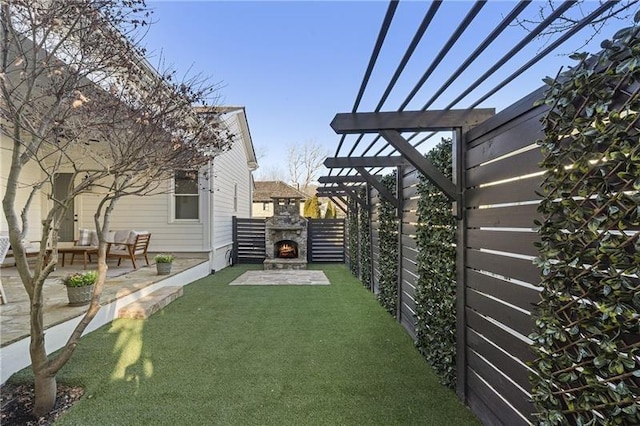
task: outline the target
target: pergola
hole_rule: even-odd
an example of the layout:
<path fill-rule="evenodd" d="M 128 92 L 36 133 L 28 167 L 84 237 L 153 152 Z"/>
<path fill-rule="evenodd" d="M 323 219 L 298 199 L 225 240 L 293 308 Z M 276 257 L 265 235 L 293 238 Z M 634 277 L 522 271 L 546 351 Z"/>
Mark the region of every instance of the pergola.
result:
<path fill-rule="evenodd" d="M 558 53 L 565 44 L 584 29 L 613 11 L 629 6 L 612 1 L 597 3 L 570 1 L 554 4 L 529 31 L 520 31 L 520 38 L 510 38 L 511 48 L 495 45 L 498 39 L 526 20 L 535 2 L 524 0 L 517 2 L 496 2 L 501 8 L 499 15 L 493 10 L 486 14 L 488 1 L 478 1 L 471 3 L 433 1 L 427 9 L 422 20 L 373 111 L 359 111 L 366 90 L 379 57 L 384 48 L 387 35 L 392 28 L 399 1 L 392 0 L 389 5 L 351 112 L 337 114 L 330 125 L 340 137 L 334 156 L 324 162 L 330 173 L 320 178 L 319 195 L 333 197 L 344 204 L 343 195 L 356 196 L 353 187 L 368 183 L 377 189 L 385 199 L 395 203 L 395 198 L 379 184 L 380 172 L 391 167 L 410 164 L 426 176 L 460 207 L 460 192 L 455 182 L 448 180 L 426 160 L 419 147 L 441 132 L 447 132 L 454 138 L 454 146 L 462 143 L 461 134 L 493 115 L 494 109 L 478 107 L 511 89 L 533 67 L 554 53 Z M 436 46 L 441 42 L 441 47 L 395 111 L 383 111 L 405 70 L 423 42 Z M 448 8 L 467 9 L 466 14 L 459 13 L 459 23 L 449 21 L 451 34 L 435 33 L 434 24 Z M 478 37 L 474 46 L 460 42 L 474 27 L 474 23 L 489 19 L 495 24 L 484 37 Z M 460 62 L 457 68 L 442 82 L 432 82 L 437 71 L 446 61 Z M 536 39 L 550 32 L 549 40 L 532 56 L 522 58 L 518 54 L 535 45 Z M 505 52 L 492 62 L 483 61 L 483 55 L 493 48 Z M 420 109 L 413 108 L 417 95 L 423 93 L 426 86 L 429 99 Z M 578 10 L 580 14 L 573 24 L 559 27 L 567 15 L 577 16 Z M 496 84 L 490 85 L 492 77 L 498 73 L 506 76 Z M 444 108 L 436 110 L 430 109 L 437 104 L 445 104 Z M 454 164 L 454 171 L 461 166 Z"/>
<path fill-rule="evenodd" d="M 524 21 L 534 1 L 496 2 L 478 1 L 471 3 L 434 1 L 428 4 L 422 20 L 374 109 L 361 111 L 361 104 L 399 5 L 398 1 L 392 0 L 389 5 L 351 112 L 337 114 L 331 123 L 333 130 L 341 136 L 334 155 L 324 162 L 330 173 L 320 178 L 319 194 L 344 202 L 343 196 L 352 197 L 362 208 L 369 209 L 368 200 L 360 198 L 356 189 L 365 183 L 376 189 L 379 196 L 398 206 L 398 218 L 402 216 L 402 199 L 389 192 L 380 182 L 384 170 L 399 168 L 397 188 L 401 188 L 402 170 L 410 166 L 430 180 L 452 202 L 452 212 L 458 220 L 456 248 L 457 299 L 457 394 L 465 401 L 465 289 L 465 270 L 467 239 L 467 217 L 465 187 L 465 161 L 467 138 L 492 131 L 489 122 L 509 123 L 511 111 L 521 111 L 533 107 L 535 101 L 543 98 L 543 88 L 527 87 L 523 93 L 517 93 L 517 85 L 535 65 L 557 52 L 570 40 L 591 24 L 631 4 L 612 1 L 597 3 L 569 1 L 544 3 L 552 6 L 529 31 L 523 31 L 507 39 L 509 46 L 495 44 L 501 37 Z M 393 110 L 387 105 L 406 68 L 425 39 L 432 47 L 433 57 L 426 65 L 424 73 L 406 93 L 404 100 Z M 445 132 L 453 138 L 453 180 L 444 176 L 424 155 L 428 145 L 424 143 Z M 467 9 L 466 14 L 460 12 L 458 22 L 448 20 L 450 34 L 434 29 L 434 24 L 446 8 Z M 486 35 L 475 38 L 475 44 L 470 44 L 468 31 L 473 31 L 478 20 L 494 23 Z M 497 96 L 507 94 L 511 106 L 493 120 L 495 110 L 491 107 Z M 510 237 L 532 250 L 533 233 L 513 232 Z M 436 82 L 436 71 L 447 62 L 458 65 L 453 72 L 443 74 L 444 80 Z M 523 54 L 544 33 L 550 38 L 533 54 Z M 491 230 L 469 230 L 474 236 L 486 231 L 485 239 L 492 239 Z M 571 25 L 559 26 L 571 12 L 575 15 Z M 414 105 L 418 95 L 428 99 L 421 108 Z M 502 53 L 488 62 L 484 54 L 490 51 Z M 525 267 L 523 261 L 516 268 L 522 269 L 532 267 L 530 260 Z M 483 211 L 475 207 L 473 214 L 477 216 Z M 482 12 L 492 8 L 491 17 Z M 498 82 L 492 82 L 497 74 L 501 76 Z M 466 36 L 467 44 L 459 42 Z M 492 151 L 490 140 L 486 149 Z M 518 192 L 516 183 L 511 191 Z M 525 210 L 531 206 L 516 206 Z M 517 225 L 501 224 L 506 227 Z"/>

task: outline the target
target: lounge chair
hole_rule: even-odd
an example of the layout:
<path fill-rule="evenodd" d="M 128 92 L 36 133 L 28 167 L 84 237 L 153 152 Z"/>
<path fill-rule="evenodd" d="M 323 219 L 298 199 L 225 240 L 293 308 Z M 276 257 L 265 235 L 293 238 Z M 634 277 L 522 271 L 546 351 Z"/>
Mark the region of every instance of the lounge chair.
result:
<path fill-rule="evenodd" d="M 151 234 L 147 232 L 130 231 L 129 235 L 126 241 L 119 241 L 116 239 L 112 242 L 108 242 L 107 247 L 106 258 L 118 258 L 118 266 L 120 266 L 123 258 L 127 258 L 131 260 L 134 269 L 137 269 L 136 260 L 136 256 L 144 256 L 147 266 L 150 265 L 147 253 Z"/>

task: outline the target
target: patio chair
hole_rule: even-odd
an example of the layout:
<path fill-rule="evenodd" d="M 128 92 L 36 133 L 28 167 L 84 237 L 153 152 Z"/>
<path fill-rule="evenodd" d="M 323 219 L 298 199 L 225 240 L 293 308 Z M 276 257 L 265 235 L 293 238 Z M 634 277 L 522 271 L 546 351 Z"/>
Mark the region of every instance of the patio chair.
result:
<path fill-rule="evenodd" d="M 118 258 L 118 266 L 120 266 L 123 258 L 127 258 L 131 260 L 134 269 L 137 269 L 136 260 L 136 256 L 144 256 L 147 266 L 150 265 L 147 253 L 151 234 L 147 232 L 141 232 L 131 231 L 126 242 L 111 242 L 107 243 L 107 247 L 106 258 Z"/>
<path fill-rule="evenodd" d="M 5 257 L 9 249 L 10 244 L 8 236 L 0 236 L 0 266 L 4 261 Z M 1 280 L 0 281 L 0 304 L 4 304 L 7 303 L 6 295 L 5 294 Z"/>

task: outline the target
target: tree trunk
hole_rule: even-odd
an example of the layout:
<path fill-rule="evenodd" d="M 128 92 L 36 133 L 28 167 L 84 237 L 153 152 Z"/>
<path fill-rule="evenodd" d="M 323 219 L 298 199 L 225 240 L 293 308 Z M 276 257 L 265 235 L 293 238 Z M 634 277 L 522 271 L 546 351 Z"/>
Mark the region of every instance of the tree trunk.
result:
<path fill-rule="evenodd" d="M 57 389 L 56 377 L 46 374 L 36 373 L 35 378 L 35 401 L 33 409 L 33 414 L 38 417 L 43 416 L 52 411 L 55 405 Z"/>

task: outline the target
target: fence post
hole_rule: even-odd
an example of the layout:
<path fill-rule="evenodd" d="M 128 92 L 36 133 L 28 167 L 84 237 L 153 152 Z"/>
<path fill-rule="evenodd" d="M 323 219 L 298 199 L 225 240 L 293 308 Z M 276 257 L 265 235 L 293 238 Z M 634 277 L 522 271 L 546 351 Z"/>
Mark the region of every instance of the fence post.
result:
<path fill-rule="evenodd" d="M 238 263 L 238 229 L 237 218 L 236 216 L 232 216 L 232 234 L 233 244 L 232 261 L 234 265 Z"/>
<path fill-rule="evenodd" d="M 454 130 L 453 159 L 453 171 L 452 175 L 457 188 L 458 196 L 452 214 L 457 214 L 456 245 L 456 349 L 456 391 L 458 398 L 466 404 L 466 373 L 467 369 L 466 350 L 466 271 L 465 267 L 466 261 L 467 229 L 465 203 L 465 160 L 466 146 L 461 127 Z"/>
<path fill-rule="evenodd" d="M 403 176 L 404 168 L 401 166 L 397 166 L 396 181 L 396 197 L 398 204 L 396 207 L 398 222 L 398 236 L 397 255 L 398 265 L 397 288 L 397 319 L 400 324 L 402 324 L 402 268 L 403 270 L 402 261 L 402 253 L 403 211 Z"/>
<path fill-rule="evenodd" d="M 307 263 L 311 263 L 313 258 L 312 254 L 313 250 L 313 219 L 309 218 L 307 220 Z"/>

